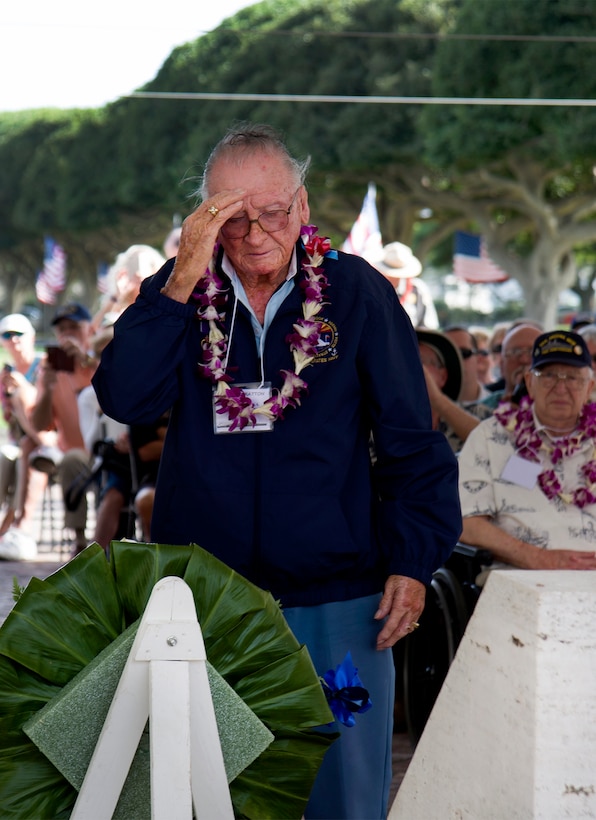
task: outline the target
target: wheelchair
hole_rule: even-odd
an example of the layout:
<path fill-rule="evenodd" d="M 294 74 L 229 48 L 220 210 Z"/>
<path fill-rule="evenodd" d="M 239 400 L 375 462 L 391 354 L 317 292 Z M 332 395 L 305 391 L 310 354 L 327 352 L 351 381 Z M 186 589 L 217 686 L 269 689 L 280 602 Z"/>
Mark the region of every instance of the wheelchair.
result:
<path fill-rule="evenodd" d="M 138 488 L 136 461 L 132 453 L 121 453 L 115 449 L 113 439 L 100 439 L 94 443 L 93 448 L 94 461 L 89 468 L 80 473 L 67 490 L 65 494 L 65 504 L 68 509 L 75 509 L 80 501 L 82 494 L 92 487 L 94 491 L 98 507 L 102 492 L 105 488 L 111 473 L 121 478 L 127 490 L 125 503 L 120 512 L 117 530 L 112 540 L 130 539 L 137 540 L 137 520 L 134 504 L 134 497 Z"/>
<path fill-rule="evenodd" d="M 492 556 L 489 551 L 458 543 L 446 563 L 435 572 L 427 592 L 425 608 L 419 620 L 420 627 L 396 645 L 395 652 L 397 688 L 396 697 L 402 700 L 405 724 L 411 743 L 415 745 L 421 735 L 481 592 L 476 580 L 482 569 L 491 564 Z"/>

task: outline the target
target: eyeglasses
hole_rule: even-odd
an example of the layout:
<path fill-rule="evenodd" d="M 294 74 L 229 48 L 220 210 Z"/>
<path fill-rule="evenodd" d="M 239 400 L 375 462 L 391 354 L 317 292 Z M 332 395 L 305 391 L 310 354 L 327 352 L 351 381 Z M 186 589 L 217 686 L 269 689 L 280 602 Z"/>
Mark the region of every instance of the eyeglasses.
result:
<path fill-rule="evenodd" d="M 3 340 L 10 340 L 14 337 L 20 337 L 24 335 L 24 333 L 23 332 L 13 331 L 6 331 L 1 334 Z"/>
<path fill-rule="evenodd" d="M 489 351 L 485 349 L 479 349 L 474 353 L 478 356 L 484 357 L 488 357 L 489 355 Z"/>
<path fill-rule="evenodd" d="M 571 392 L 577 392 L 581 391 L 589 380 L 589 379 L 582 376 L 560 372 L 535 370 L 532 370 L 532 375 L 536 376 L 541 384 L 547 389 L 551 389 L 555 387 L 559 381 L 563 381 Z"/>
<path fill-rule="evenodd" d="M 532 347 L 516 347 L 509 349 L 502 354 L 507 358 L 518 358 L 524 355 L 531 357 L 532 353 Z"/>
<path fill-rule="evenodd" d="M 463 360 L 467 360 L 473 356 L 478 354 L 478 351 L 468 348 L 461 348 L 460 346 L 459 351 Z"/>
<path fill-rule="evenodd" d="M 227 239 L 236 239 L 243 238 L 248 235 L 252 224 L 257 223 L 262 230 L 268 233 L 274 233 L 282 230 L 286 228 L 289 222 L 289 216 L 300 188 L 298 188 L 293 196 L 287 211 L 282 209 L 262 212 L 256 219 L 249 219 L 246 214 L 228 219 L 221 228 L 221 232 Z"/>
<path fill-rule="evenodd" d="M 501 354 L 502 350 L 502 346 L 503 345 L 499 344 L 494 346 L 491 349 L 491 353 L 495 355 Z"/>

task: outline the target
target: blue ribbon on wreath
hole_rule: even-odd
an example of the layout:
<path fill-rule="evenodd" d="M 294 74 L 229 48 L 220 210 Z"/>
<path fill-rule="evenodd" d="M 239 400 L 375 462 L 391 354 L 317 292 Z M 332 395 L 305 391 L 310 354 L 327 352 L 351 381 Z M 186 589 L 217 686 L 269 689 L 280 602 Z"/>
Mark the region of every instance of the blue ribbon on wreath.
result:
<path fill-rule="evenodd" d="M 373 706 L 368 692 L 364 687 L 358 675 L 358 671 L 352 661 L 351 653 L 349 651 L 343 660 L 335 669 L 331 669 L 326 672 L 321 680 L 324 692 L 330 708 L 335 718 L 348 727 L 353 727 L 355 723 L 355 714 L 363 714 Z"/>

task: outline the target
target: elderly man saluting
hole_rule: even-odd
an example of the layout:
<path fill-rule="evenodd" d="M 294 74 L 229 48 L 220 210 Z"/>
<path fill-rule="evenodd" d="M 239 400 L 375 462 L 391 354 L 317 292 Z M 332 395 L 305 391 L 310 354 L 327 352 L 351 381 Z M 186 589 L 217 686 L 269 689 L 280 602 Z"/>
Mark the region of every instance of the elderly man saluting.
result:
<path fill-rule="evenodd" d="M 531 369 L 524 376 L 529 394 L 518 406 L 505 403 L 471 433 L 460 455 L 460 494 L 464 519 L 462 542 L 489 549 L 498 561 L 524 569 L 596 569 L 596 405 L 587 401 L 594 383 L 591 358 L 583 338 L 575 332 L 553 331 L 538 336 L 533 345 Z"/>
<path fill-rule="evenodd" d="M 178 254 L 155 275 L 143 281 L 139 298 L 116 322 L 114 338 L 106 348 L 94 384 L 105 413 L 127 424 L 148 422 L 172 407 L 156 489 L 150 537 L 163 544 L 197 543 L 279 599 L 290 627 L 307 648 L 320 675 L 339 664 L 349 650 L 374 706 L 328 750 L 305 814 L 306 818 L 384 818 L 390 781 L 393 662 L 390 646 L 416 627 L 432 572 L 450 552 L 461 528 L 455 459 L 442 433 L 433 430 L 415 333 L 391 285 L 363 259 L 336 251 L 308 225 L 310 210 L 304 182 L 307 164 L 292 157 L 277 133 L 264 124 L 233 128 L 214 149 L 205 167 L 201 204 L 183 223 Z M 378 457 L 372 474 L 368 455 L 371 432 Z"/>

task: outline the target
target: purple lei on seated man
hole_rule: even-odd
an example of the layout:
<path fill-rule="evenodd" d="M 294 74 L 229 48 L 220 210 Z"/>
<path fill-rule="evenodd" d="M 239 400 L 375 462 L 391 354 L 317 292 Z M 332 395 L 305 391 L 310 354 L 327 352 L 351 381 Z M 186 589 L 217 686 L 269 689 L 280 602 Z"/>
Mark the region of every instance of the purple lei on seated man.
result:
<path fill-rule="evenodd" d="M 558 498 L 564 502 L 573 504 L 581 509 L 596 502 L 596 410 L 596 403 L 589 402 L 584 405 L 575 429 L 571 434 L 558 438 L 551 446 L 544 442 L 536 429 L 532 408 L 533 402 L 531 398 L 526 396 L 521 399 L 519 407 L 509 402 L 501 404 L 495 411 L 494 415 L 504 428 L 514 434 L 514 444 L 517 455 L 529 461 L 540 462 L 539 450 L 549 453 L 552 465 L 556 466 L 564 458 L 578 451 L 586 440 L 591 439 L 594 447 L 591 459 L 582 466 L 581 473 L 586 483 L 570 492 L 564 492 L 561 484 L 554 470 L 549 468 L 538 475 L 538 485 L 549 500 Z"/>

